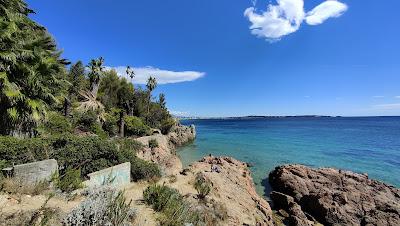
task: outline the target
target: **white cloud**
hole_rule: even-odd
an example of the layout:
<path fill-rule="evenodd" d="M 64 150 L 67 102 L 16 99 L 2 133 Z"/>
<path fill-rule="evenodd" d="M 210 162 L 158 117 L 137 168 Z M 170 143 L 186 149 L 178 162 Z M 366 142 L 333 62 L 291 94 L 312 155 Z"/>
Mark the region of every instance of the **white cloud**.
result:
<path fill-rule="evenodd" d="M 337 1 L 333 0 L 329 0 L 322 3 L 307 13 L 306 19 L 306 23 L 310 25 L 317 25 L 321 24 L 326 20 L 329 18 L 335 18 L 340 16 L 348 9 L 347 5 Z"/>
<path fill-rule="evenodd" d="M 139 67 L 137 68 L 133 68 L 134 72 L 135 72 L 135 76 L 132 81 L 136 84 L 146 84 L 148 77 L 152 76 L 156 78 L 158 84 L 165 84 L 185 82 L 189 81 L 193 81 L 200 78 L 206 74 L 204 72 L 190 71 L 182 71 L 178 72 L 174 71 L 164 70 L 152 67 Z M 119 66 L 117 67 L 106 67 L 107 70 L 114 69 L 116 70 L 119 76 L 128 78 L 128 81 L 130 81 L 126 74 L 126 66 Z"/>
<path fill-rule="evenodd" d="M 400 110 L 400 103 L 394 103 L 390 104 L 382 104 L 372 106 L 376 109 L 383 110 Z"/>
<path fill-rule="evenodd" d="M 270 41 L 277 41 L 282 37 L 297 31 L 304 20 L 311 25 L 315 25 L 323 23 L 327 19 L 331 17 L 338 17 L 347 10 L 347 5 L 344 4 L 335 0 L 327 0 L 316 7 L 307 13 L 304 10 L 304 0 L 277 0 L 277 5 L 269 4 L 266 11 L 261 14 L 257 13 L 255 7 L 250 7 L 245 10 L 244 14 L 251 23 L 250 29 L 252 34 L 256 35 L 258 37 L 265 38 Z"/>
<path fill-rule="evenodd" d="M 380 95 L 375 95 L 377 96 L 373 96 L 373 98 L 384 98 L 384 96 Z"/>
<path fill-rule="evenodd" d="M 400 99 L 400 96 L 396 96 L 394 97 Z"/>

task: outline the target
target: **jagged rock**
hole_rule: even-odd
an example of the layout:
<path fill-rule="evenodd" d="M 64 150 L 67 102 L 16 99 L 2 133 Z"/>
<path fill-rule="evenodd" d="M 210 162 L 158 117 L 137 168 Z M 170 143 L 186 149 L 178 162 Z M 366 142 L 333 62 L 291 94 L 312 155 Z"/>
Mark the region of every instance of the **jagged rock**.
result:
<path fill-rule="evenodd" d="M 208 156 L 190 166 L 190 171 L 194 177 L 198 173 L 200 173 L 212 183 L 212 189 L 209 195 L 210 199 L 213 199 L 220 203 L 224 204 L 227 208 L 228 221 L 224 225 L 273 225 L 271 208 L 267 202 L 257 194 L 255 188 L 251 174 L 247 166 L 247 164 L 230 157 L 218 157 Z M 218 172 L 211 170 L 212 166 L 217 166 L 219 170 Z"/>
<path fill-rule="evenodd" d="M 178 147 L 183 145 L 194 140 L 196 136 L 196 130 L 194 125 L 189 126 L 177 125 L 172 128 L 171 129 L 169 134 L 168 135 L 170 143 L 170 145 L 175 146 L 173 147 Z"/>
<path fill-rule="evenodd" d="M 292 197 L 295 202 L 301 206 L 301 210 L 310 214 L 317 220 L 325 225 L 381 225 L 396 226 L 400 225 L 400 190 L 378 181 L 369 179 L 367 175 L 360 174 L 329 168 L 314 169 L 300 165 L 286 165 L 275 168 L 269 175 L 270 183 L 274 191 L 280 192 Z"/>
<path fill-rule="evenodd" d="M 165 175 L 171 175 L 178 174 L 182 169 L 182 164 L 180 160 L 176 154 L 175 156 L 175 148 L 189 142 L 194 139 L 196 134 L 195 127 L 193 126 L 188 127 L 188 126 L 179 125 L 173 127 L 168 135 L 156 134 L 149 136 L 141 137 L 134 139 L 141 143 L 144 147 L 143 149 L 137 152 L 137 156 L 142 159 L 153 162 L 158 163 L 162 170 Z M 159 146 L 155 148 L 149 148 L 149 140 L 156 140 Z"/>
<path fill-rule="evenodd" d="M 276 208 L 285 210 L 289 215 L 288 220 L 290 225 L 299 226 L 314 225 L 308 219 L 306 215 L 302 210 L 300 206 L 295 201 L 293 197 L 286 195 L 282 193 L 273 191 L 270 195 L 271 200 L 273 201 Z"/>

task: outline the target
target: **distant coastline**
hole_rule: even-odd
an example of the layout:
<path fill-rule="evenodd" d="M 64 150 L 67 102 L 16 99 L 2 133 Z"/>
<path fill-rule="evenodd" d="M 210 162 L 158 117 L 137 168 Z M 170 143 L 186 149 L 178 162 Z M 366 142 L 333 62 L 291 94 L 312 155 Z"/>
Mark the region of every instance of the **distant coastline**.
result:
<path fill-rule="evenodd" d="M 264 116 L 252 115 L 248 116 L 241 116 L 221 117 L 210 117 L 190 116 L 173 116 L 181 120 L 230 120 L 234 119 L 236 120 L 257 119 L 265 119 L 286 118 L 377 118 L 396 117 L 400 117 L 400 116 L 337 116 L 317 115 L 297 115 L 277 116 Z"/>

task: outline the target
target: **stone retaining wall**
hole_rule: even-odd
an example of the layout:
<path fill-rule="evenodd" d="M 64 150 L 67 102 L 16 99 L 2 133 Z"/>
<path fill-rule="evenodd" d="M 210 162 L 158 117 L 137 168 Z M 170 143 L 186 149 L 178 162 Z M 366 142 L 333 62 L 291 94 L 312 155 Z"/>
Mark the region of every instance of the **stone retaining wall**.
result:
<path fill-rule="evenodd" d="M 12 169 L 12 174 L 14 178 L 22 182 L 23 183 L 34 183 L 32 184 L 42 181 L 50 181 L 54 173 L 58 172 L 58 165 L 56 160 L 54 159 L 50 159 L 48 160 L 47 160 L 35 162 L 19 165 L 15 165 Z"/>
<path fill-rule="evenodd" d="M 88 174 L 89 180 L 85 181 L 84 184 L 88 187 L 94 187 L 103 185 L 106 183 L 110 182 L 111 185 L 118 186 L 122 186 L 130 183 L 131 178 L 130 176 L 131 166 L 130 162 L 128 162 L 108 168 Z"/>

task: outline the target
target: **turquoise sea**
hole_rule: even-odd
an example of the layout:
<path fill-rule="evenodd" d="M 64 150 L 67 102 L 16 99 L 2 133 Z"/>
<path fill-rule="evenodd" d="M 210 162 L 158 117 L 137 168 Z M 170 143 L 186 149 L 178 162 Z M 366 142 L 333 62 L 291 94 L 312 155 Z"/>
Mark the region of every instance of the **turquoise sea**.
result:
<path fill-rule="evenodd" d="M 252 164 L 251 170 L 258 193 L 267 196 L 270 188 L 267 182 L 268 173 L 278 165 L 292 163 L 299 163 L 314 167 L 332 167 L 349 170 L 361 173 L 367 173 L 372 178 L 380 180 L 400 188 L 400 117 L 358 117 L 329 118 L 295 117 L 289 118 L 245 119 L 216 119 L 182 120 L 184 125 L 195 124 L 197 132 L 197 138 L 193 143 L 179 149 L 178 152 L 185 166 L 209 154 L 217 156 L 227 155 Z"/>

